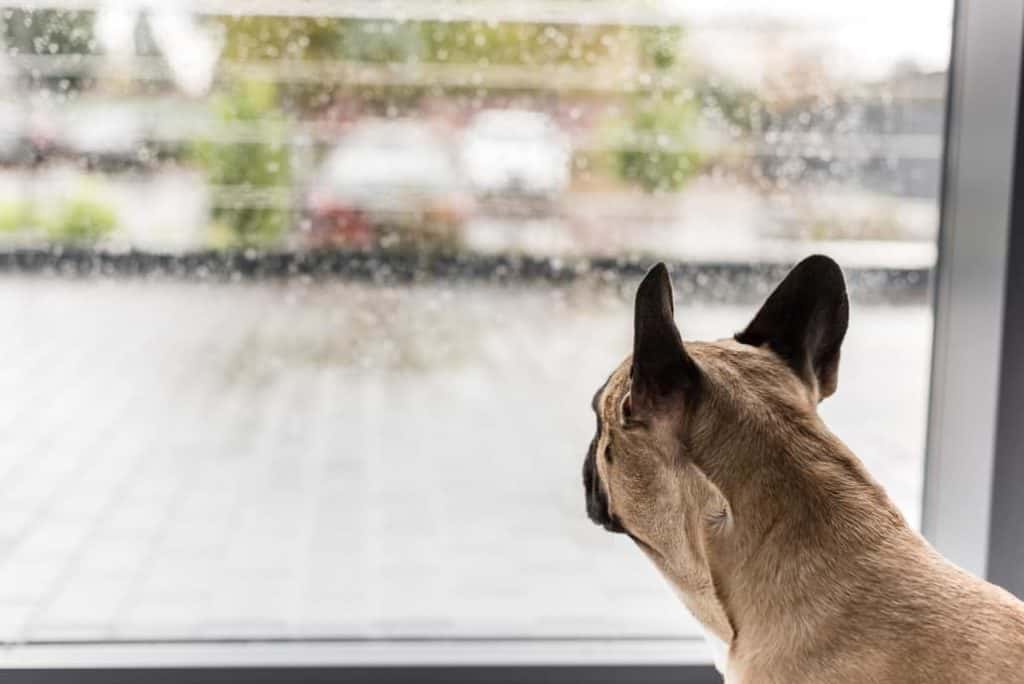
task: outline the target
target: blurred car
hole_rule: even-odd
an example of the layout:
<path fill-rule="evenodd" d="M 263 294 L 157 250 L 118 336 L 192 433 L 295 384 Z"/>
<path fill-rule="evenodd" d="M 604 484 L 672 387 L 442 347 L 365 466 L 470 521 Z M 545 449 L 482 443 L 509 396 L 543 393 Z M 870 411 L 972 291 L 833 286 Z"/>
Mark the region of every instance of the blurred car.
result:
<path fill-rule="evenodd" d="M 107 102 L 82 105 L 71 111 L 64 122 L 61 143 L 67 153 L 86 160 L 90 165 L 109 170 L 114 170 L 138 164 L 138 150 L 145 137 L 144 120 L 137 108 Z"/>
<path fill-rule="evenodd" d="M 568 186 L 570 174 L 571 148 L 568 137 L 548 115 L 541 112 L 511 109 L 493 109 L 482 111 L 476 115 L 465 130 L 462 139 L 461 156 L 469 181 L 479 196 L 514 198 L 550 203 L 557 199 Z"/>
<path fill-rule="evenodd" d="M 371 120 L 357 123 L 327 156 L 311 187 L 307 201 L 310 218 L 309 239 L 314 246 L 340 246 L 360 248 L 389 247 L 405 242 L 451 244 L 457 242 L 472 207 L 472 200 L 465 188 L 465 180 L 449 147 L 427 124 L 410 120 Z"/>

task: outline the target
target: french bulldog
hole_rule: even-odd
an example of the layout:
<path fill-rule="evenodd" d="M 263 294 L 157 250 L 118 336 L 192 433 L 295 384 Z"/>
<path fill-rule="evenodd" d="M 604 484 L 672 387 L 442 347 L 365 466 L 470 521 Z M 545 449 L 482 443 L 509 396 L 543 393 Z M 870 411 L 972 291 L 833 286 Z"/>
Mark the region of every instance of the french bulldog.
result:
<path fill-rule="evenodd" d="M 935 551 L 907 522 L 864 465 L 820 419 L 816 406 L 836 391 L 841 347 L 848 326 L 849 304 L 843 272 L 831 258 L 818 255 L 803 260 L 784 278 L 743 331 L 726 340 L 684 343 L 674 321 L 673 291 L 665 264 L 654 266 L 639 286 L 635 300 L 633 349 L 593 397 L 598 426 L 583 465 L 588 517 L 608 530 L 627 535 L 661 572 L 693 615 L 725 649 L 719 668 L 728 684 L 954 684 L 1024 682 L 1024 605 L 1009 593 L 958 568 Z"/>

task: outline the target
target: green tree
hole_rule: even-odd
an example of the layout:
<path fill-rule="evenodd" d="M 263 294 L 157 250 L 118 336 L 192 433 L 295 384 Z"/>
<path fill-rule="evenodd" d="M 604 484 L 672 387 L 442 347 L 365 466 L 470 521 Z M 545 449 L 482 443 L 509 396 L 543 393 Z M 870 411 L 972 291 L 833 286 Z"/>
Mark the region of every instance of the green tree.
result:
<path fill-rule="evenodd" d="M 701 156 L 692 141 L 692 130 L 697 118 L 695 107 L 669 103 L 657 104 L 643 103 L 633 112 L 632 116 L 616 134 L 617 142 L 615 156 L 617 173 L 624 181 L 638 186 L 648 192 L 678 191 L 700 168 Z"/>
<path fill-rule="evenodd" d="M 254 200 L 272 198 L 275 191 L 289 186 L 291 173 L 288 149 L 286 145 L 287 125 L 277 105 L 276 87 L 269 82 L 247 81 L 235 85 L 230 92 L 213 97 L 212 102 L 217 120 L 228 132 L 236 122 L 258 125 L 260 142 L 221 142 L 210 140 L 197 141 L 193 146 L 193 158 L 206 171 L 209 184 L 222 193 L 212 213 L 213 220 L 228 231 L 226 238 L 227 245 L 269 245 L 278 241 L 290 224 L 290 214 L 285 208 L 270 206 L 254 206 Z"/>
<path fill-rule="evenodd" d="M 701 157 L 694 141 L 694 130 L 699 113 L 692 96 L 684 96 L 683 86 L 688 80 L 681 54 L 684 36 L 680 27 L 646 27 L 636 29 L 635 38 L 638 64 L 646 69 L 653 85 L 652 89 L 640 89 L 628 101 L 628 114 L 610 126 L 610 135 L 614 149 L 615 169 L 621 179 L 648 192 L 677 191 L 700 169 Z"/>

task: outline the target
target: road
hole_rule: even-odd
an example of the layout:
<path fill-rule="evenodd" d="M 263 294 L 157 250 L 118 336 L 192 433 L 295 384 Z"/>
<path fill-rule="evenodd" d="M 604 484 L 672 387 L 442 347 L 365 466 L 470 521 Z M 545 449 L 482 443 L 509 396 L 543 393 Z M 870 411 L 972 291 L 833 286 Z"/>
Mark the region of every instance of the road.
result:
<path fill-rule="evenodd" d="M 584 283 L 557 289 L 426 285 L 398 289 L 346 283 L 195 283 L 8 277 L 0 280 L 0 475 L 0 641 L 70 640 L 444 636 L 658 636 L 690 634 L 695 628 L 656 573 L 626 539 L 606 534 L 585 519 L 580 467 L 594 425 L 587 402 L 630 343 L 629 302 L 609 287 L 598 291 Z M 924 305 L 855 307 L 836 394 L 822 406 L 826 420 L 862 457 L 913 521 L 918 519 L 932 316 Z M 744 307 L 681 304 L 676 316 L 687 339 L 731 335 L 753 312 Z"/>

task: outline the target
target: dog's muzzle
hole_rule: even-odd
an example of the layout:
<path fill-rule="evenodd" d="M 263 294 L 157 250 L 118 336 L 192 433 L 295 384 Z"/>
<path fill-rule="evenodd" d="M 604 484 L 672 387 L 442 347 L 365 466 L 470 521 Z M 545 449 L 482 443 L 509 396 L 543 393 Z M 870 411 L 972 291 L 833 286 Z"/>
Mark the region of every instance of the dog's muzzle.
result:
<path fill-rule="evenodd" d="M 595 457 L 595 447 L 593 443 L 584 462 L 583 471 L 583 477 L 585 489 L 587 516 L 596 524 L 611 532 L 620 533 L 625 533 L 625 530 L 617 518 L 610 513 L 608 500 L 597 473 Z"/>

